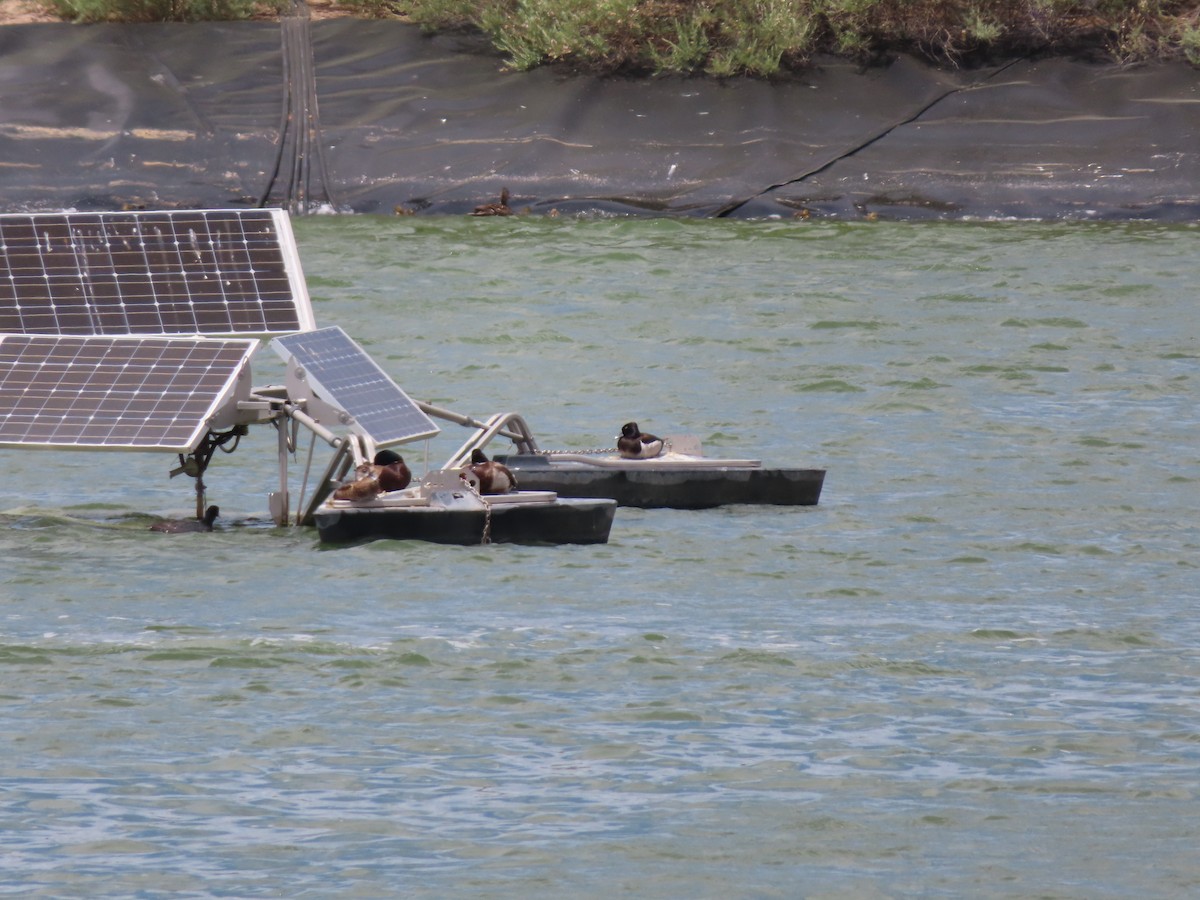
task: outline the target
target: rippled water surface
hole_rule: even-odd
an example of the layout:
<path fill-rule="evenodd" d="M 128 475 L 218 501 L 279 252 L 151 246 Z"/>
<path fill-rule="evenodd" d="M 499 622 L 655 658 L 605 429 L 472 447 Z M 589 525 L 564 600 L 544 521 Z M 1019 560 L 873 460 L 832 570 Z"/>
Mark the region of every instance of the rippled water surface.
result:
<path fill-rule="evenodd" d="M 187 514 L 192 485 L 166 476 L 172 457 L 0 451 L 0 728 L 0 892 L 33 896 L 665 897 L 1184 897 L 1200 893 L 1200 526 L 1199 229 L 1137 226 L 320 218 L 295 224 L 319 324 L 342 324 L 413 395 L 474 415 L 520 410 L 547 447 L 604 447 L 631 417 L 653 432 L 695 432 L 712 453 L 829 470 L 818 508 L 619 511 L 609 545 L 590 547 L 446 547 L 405 542 L 322 549 L 312 532 L 271 527 L 265 497 L 275 487 L 274 432 L 258 430 L 208 472 L 209 495 L 224 511 L 214 535 L 149 534 L 150 516 Z M 440 464 L 466 435 L 453 427 L 406 457 Z M 263 352 L 256 381 L 280 378 L 274 354 Z"/>

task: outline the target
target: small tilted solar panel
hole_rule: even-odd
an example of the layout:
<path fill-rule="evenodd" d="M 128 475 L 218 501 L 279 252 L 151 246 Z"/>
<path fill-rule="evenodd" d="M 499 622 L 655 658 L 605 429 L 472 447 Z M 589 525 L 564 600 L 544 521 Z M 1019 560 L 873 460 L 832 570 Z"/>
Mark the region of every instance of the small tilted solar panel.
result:
<path fill-rule="evenodd" d="M 176 210 L 172 211 L 22 214 L 0 215 L 0 332 L 23 334 L 100 335 L 136 334 L 273 335 L 311 329 L 315 324 L 288 216 L 283 210 L 255 209 L 251 210 Z"/>
<path fill-rule="evenodd" d="M 271 343 L 276 352 L 302 370 L 300 374 L 320 398 L 341 410 L 352 419 L 352 425 L 380 446 L 431 437 L 439 432 L 439 428 L 375 362 L 341 328 L 334 326 L 304 333 L 275 338 Z"/>
<path fill-rule="evenodd" d="M 0 446 L 78 449 L 193 451 L 216 418 L 226 414 L 240 387 L 248 390 L 249 361 L 259 344 L 256 339 L 213 339 L 174 337 L 136 337 L 0 335 Z"/>

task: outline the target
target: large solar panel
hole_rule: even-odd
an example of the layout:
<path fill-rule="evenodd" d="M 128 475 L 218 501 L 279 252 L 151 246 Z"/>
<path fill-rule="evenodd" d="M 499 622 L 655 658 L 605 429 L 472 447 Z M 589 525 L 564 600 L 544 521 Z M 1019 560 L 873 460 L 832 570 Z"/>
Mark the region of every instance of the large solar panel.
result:
<path fill-rule="evenodd" d="M 315 324 L 288 216 L 281 210 L 194 210 L 0 215 L 0 332 L 28 334 L 93 335 L 142 334 L 272 335 L 311 329 Z"/>
<path fill-rule="evenodd" d="M 214 340 L 205 338 L 0 335 L 0 446 L 50 448 L 193 451 L 218 414 L 226 415 L 226 406 L 239 387 L 249 388 L 249 361 L 259 344 L 255 339 Z"/>
<path fill-rule="evenodd" d="M 335 326 L 314 331 L 275 338 L 271 343 L 276 352 L 302 370 L 302 376 L 320 397 L 343 411 L 352 418 L 354 426 L 380 446 L 431 437 L 439 432 L 439 428 L 405 393 L 341 328 Z"/>

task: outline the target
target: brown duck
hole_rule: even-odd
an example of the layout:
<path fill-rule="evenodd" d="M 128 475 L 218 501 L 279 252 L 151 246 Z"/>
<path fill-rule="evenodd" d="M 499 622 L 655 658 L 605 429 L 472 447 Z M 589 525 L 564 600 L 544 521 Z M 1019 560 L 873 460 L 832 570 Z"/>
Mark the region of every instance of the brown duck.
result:
<path fill-rule="evenodd" d="M 474 216 L 508 216 L 513 214 L 512 210 L 509 205 L 509 192 L 506 186 L 502 189 L 498 203 L 490 203 L 477 206 L 471 214 Z"/>
<path fill-rule="evenodd" d="M 478 481 L 479 494 L 490 495 L 505 494 L 509 493 L 517 488 L 517 482 L 514 475 L 507 467 L 500 463 L 489 459 L 480 448 L 476 448 L 472 451 L 471 460 L 468 468 Z"/>
<path fill-rule="evenodd" d="M 357 467 L 354 480 L 342 485 L 333 492 L 334 499 L 345 500 L 361 500 L 372 499 L 380 493 L 405 489 L 411 482 L 411 472 L 400 455 L 391 450 L 381 450 L 376 453 L 372 463 L 364 463 Z"/>

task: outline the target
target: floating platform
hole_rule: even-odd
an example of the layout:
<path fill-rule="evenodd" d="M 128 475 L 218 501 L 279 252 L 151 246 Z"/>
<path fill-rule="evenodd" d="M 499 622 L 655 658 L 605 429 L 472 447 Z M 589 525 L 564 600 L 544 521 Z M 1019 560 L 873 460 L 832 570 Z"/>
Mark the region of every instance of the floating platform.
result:
<path fill-rule="evenodd" d="M 621 507 L 703 509 L 735 504 L 806 506 L 818 505 L 826 471 L 814 468 L 764 468 L 760 460 L 711 458 L 704 456 L 699 437 L 689 434 L 663 435 L 665 452 L 653 458 L 633 459 L 623 457 L 615 450 L 541 450 L 524 418 L 514 412 L 496 413 L 484 423 L 424 404 L 425 412 L 477 429 L 445 466 L 448 470 L 463 466 L 476 448 L 481 450 L 496 438 L 508 438 L 515 452 L 494 454 L 492 458 L 510 469 L 522 490 L 551 491 L 564 498 L 613 498 Z"/>
<path fill-rule="evenodd" d="M 496 454 L 495 459 L 505 464 L 515 475 L 522 489 L 555 491 L 561 497 L 588 498 L 611 498 L 624 507 L 702 509 L 732 504 L 805 506 L 818 505 L 826 470 L 763 468 L 760 462 L 751 460 L 724 460 L 669 453 L 654 459 L 632 460 L 616 456 Z"/>
<path fill-rule="evenodd" d="M 360 543 L 378 539 L 415 540 L 446 544 L 475 545 L 486 543 L 550 544 L 592 544 L 607 543 L 618 503 L 610 499 L 565 499 L 549 491 L 521 491 L 499 495 L 480 495 L 466 487 L 455 489 L 423 486 L 385 494 L 368 501 L 326 500 L 314 512 L 315 523 L 322 542 L 335 544 Z"/>

